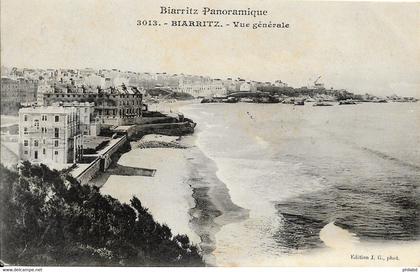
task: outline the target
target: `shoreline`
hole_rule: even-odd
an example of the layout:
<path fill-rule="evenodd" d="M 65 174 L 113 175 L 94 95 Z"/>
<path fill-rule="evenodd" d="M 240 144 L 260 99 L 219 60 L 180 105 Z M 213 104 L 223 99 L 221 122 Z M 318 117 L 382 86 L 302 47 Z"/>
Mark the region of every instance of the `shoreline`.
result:
<path fill-rule="evenodd" d="M 234 204 L 230 198 L 229 191 L 225 184 L 217 176 L 217 164 L 205 155 L 205 153 L 196 145 L 196 134 L 188 140 L 194 141 L 194 145 L 188 149 L 189 173 L 190 172 L 189 184 L 193 192 L 192 196 L 195 201 L 195 206 L 190 209 L 189 213 L 191 216 L 191 227 L 201 239 L 200 247 L 202 251 L 204 260 L 208 265 L 212 266 L 216 265 L 216 257 L 212 254 L 216 247 L 216 235 L 225 224 L 242 221 L 248 217 L 248 210 L 242 208 Z"/>
<path fill-rule="evenodd" d="M 212 253 L 216 248 L 216 234 L 224 225 L 246 219 L 249 215 L 249 211 L 234 204 L 230 197 L 228 188 L 217 176 L 218 166 L 200 148 L 197 142 L 198 131 L 193 134 L 185 136 L 166 136 L 154 134 L 145 135 L 139 140 L 130 142 L 131 149 L 127 152 L 121 152 L 111 167 L 105 172 L 94 178 L 90 183 L 101 188 L 101 192 L 112 196 L 123 202 L 128 202 L 132 195 L 136 195 L 149 210 L 157 221 L 170 227 L 173 233 L 187 234 L 191 241 L 200 247 L 204 261 L 210 266 L 216 265 L 215 257 Z M 178 103 L 160 103 L 155 106 L 158 111 L 176 111 L 184 113 L 182 109 L 193 102 L 182 101 Z M 179 195 L 171 198 L 163 197 L 157 199 L 157 195 L 163 196 L 162 192 L 169 193 L 168 187 L 178 191 Z M 156 175 L 151 177 L 142 175 L 142 169 L 156 169 Z M 171 213 L 161 211 L 165 209 L 172 209 Z M 195 118 L 189 115 L 185 117 Z"/>

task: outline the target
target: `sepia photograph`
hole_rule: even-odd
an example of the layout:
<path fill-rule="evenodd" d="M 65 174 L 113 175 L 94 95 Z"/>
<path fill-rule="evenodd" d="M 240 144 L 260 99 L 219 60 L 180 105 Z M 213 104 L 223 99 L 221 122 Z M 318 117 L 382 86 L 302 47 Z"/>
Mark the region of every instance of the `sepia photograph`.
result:
<path fill-rule="evenodd" d="M 127 269 L 204 267 L 214 269 L 238 267 L 243 268 L 304 268 L 308 271 L 325 271 L 321 268 L 387 269 L 410 272 L 419 270 L 420 261 L 420 2 L 229 0 L 195 1 L 179 0 L 1 0 L 0 268 L 4 271 L 93 271 L 106 267 L 120 271 Z"/>

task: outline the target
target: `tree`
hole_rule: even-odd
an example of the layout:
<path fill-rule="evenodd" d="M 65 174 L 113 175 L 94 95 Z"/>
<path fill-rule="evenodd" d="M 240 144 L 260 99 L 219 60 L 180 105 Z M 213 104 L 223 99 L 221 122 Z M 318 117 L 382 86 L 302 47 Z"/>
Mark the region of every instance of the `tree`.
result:
<path fill-rule="evenodd" d="M 1 184 L 1 217 L 2 248 L 7 249 L 1 254 L 4 262 L 16 265 L 117 265 L 144 266 L 152 265 L 185 266 L 204 266 L 198 248 L 191 244 L 187 236 L 178 235 L 173 237 L 169 227 L 155 222 L 152 216 L 136 196 L 131 200 L 130 205 L 122 203 L 108 195 L 102 195 L 96 186 L 82 185 L 72 177 L 63 172 L 52 170 L 44 165 L 33 165 L 25 161 L 20 167 L 20 173 L 10 170 L 0 164 Z"/>

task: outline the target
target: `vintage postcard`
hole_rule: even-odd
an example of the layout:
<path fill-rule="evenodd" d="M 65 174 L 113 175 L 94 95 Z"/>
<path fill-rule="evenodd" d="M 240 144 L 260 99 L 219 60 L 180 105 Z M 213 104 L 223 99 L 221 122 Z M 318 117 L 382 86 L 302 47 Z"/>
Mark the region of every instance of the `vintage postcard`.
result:
<path fill-rule="evenodd" d="M 72 0 L 1 0 L 1 209 L 0 258 L 3 271 L 30 267 L 38 271 L 54 267 L 370 267 L 396 268 L 400 271 L 416 271 L 420 265 L 420 101 L 420 2 L 366 2 L 239 0 L 230 1 Z"/>

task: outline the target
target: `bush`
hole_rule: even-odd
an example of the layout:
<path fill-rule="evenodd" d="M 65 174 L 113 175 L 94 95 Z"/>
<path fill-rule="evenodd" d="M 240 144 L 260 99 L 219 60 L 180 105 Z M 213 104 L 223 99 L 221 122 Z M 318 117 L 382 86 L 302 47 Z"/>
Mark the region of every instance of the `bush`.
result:
<path fill-rule="evenodd" d="M 20 167 L 19 174 L 0 165 L 1 194 L 2 246 L 2 260 L 13 265 L 40 265 L 44 266 L 53 265 L 90 265 L 113 266 L 117 265 L 132 266 L 202 266 L 203 262 L 196 246 L 192 245 L 187 237 L 183 235 L 172 236 L 171 230 L 166 226 L 155 222 L 152 216 L 136 197 L 131 198 L 131 205 L 121 203 L 117 200 L 107 195 L 102 195 L 97 187 L 86 185 L 81 185 L 78 181 L 62 172 L 51 170 L 45 165 L 32 165 L 28 162 L 24 162 Z"/>

